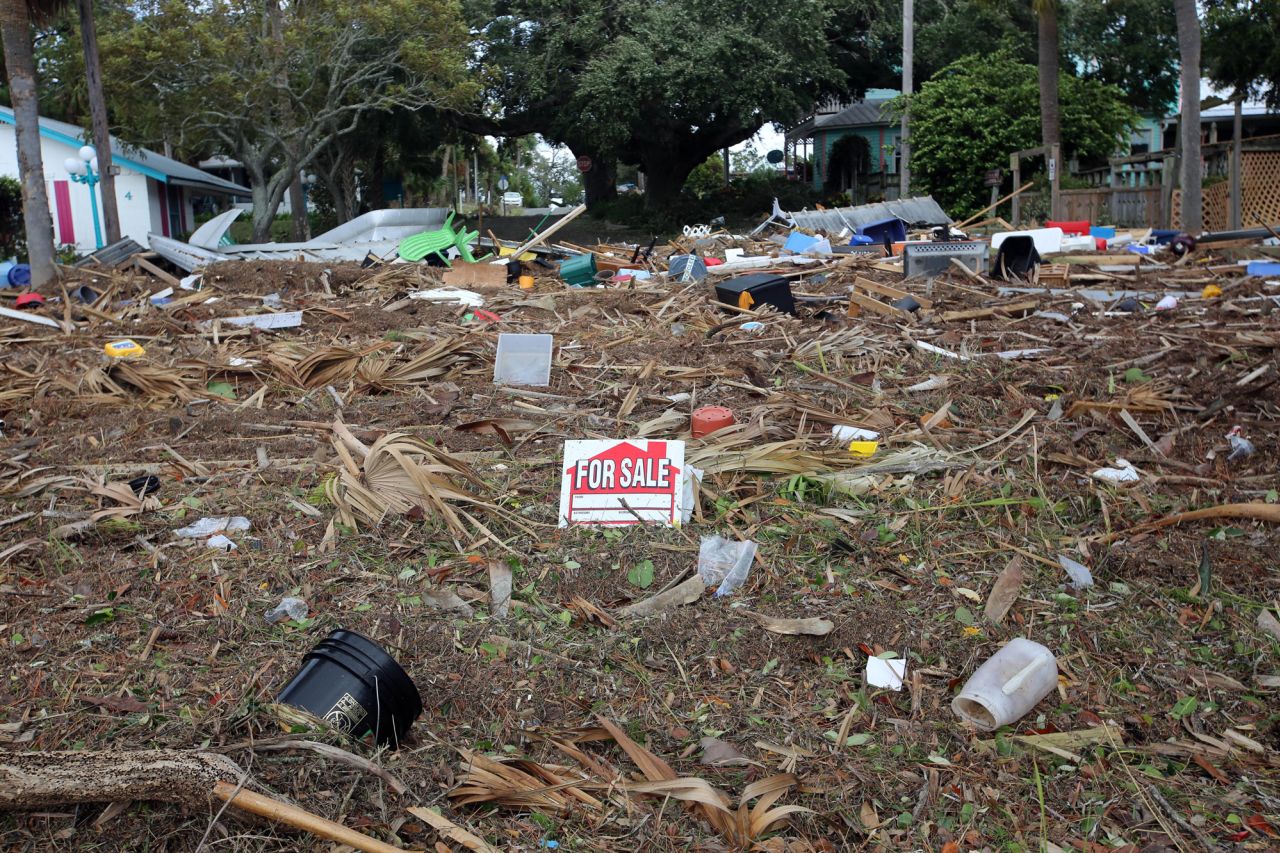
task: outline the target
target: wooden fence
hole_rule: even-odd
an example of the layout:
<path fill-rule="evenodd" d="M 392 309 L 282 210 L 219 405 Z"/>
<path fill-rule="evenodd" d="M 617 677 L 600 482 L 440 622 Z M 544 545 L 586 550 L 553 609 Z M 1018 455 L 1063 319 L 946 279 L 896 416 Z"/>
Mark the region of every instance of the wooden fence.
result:
<path fill-rule="evenodd" d="M 1083 220 L 1098 224 L 1110 224 L 1127 228 L 1159 227 L 1164 220 L 1161 187 L 1156 186 L 1139 188 L 1109 187 L 1061 191 L 1061 197 L 1065 221 Z"/>

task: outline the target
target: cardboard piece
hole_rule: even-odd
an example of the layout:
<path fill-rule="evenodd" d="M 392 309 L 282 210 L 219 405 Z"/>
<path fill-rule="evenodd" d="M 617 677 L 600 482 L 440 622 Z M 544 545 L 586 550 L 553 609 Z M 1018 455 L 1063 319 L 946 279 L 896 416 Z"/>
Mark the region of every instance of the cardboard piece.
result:
<path fill-rule="evenodd" d="M 505 289 L 507 283 L 507 270 L 505 264 L 455 262 L 443 275 L 443 282 L 447 285 L 481 291 L 493 291 Z"/>
<path fill-rule="evenodd" d="M 609 526 L 625 526 L 645 523 L 678 526 L 682 518 L 686 494 L 684 487 L 684 441 L 632 440 L 570 440 L 565 442 L 559 521 L 561 527 L 577 524 Z"/>

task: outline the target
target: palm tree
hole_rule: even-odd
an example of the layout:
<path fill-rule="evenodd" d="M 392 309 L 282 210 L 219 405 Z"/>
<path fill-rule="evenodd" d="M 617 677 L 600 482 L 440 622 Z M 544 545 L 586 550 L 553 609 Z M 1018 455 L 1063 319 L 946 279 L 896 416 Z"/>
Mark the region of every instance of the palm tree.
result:
<path fill-rule="evenodd" d="M 96 25 L 93 15 L 93 0 L 77 0 L 79 18 L 86 72 L 86 84 L 91 115 L 94 142 L 97 150 L 100 169 L 100 191 L 107 245 L 113 244 L 122 239 L 116 197 L 110 143 L 108 116 L 102 84 Z"/>
<path fill-rule="evenodd" d="M 33 285 L 40 287 L 55 279 L 53 229 L 48 204 L 40 146 L 39 121 L 34 53 L 31 30 L 33 19 L 45 19 L 65 6 L 65 0 L 0 0 L 0 32 L 15 119 L 19 170 L 22 187 L 23 211 Z"/>
<path fill-rule="evenodd" d="M 1180 85 L 1182 101 L 1179 128 L 1181 147 L 1181 167 L 1179 179 L 1181 190 L 1181 229 L 1196 236 L 1202 229 L 1200 86 L 1201 56 L 1201 27 L 1195 0 L 1174 0 L 1173 4 L 1176 17 L 1181 69 Z"/>
<path fill-rule="evenodd" d="M 1059 99 L 1059 51 L 1058 0 L 1032 0 L 1032 6 L 1037 15 L 1038 25 L 1038 69 L 1042 131 L 1042 142 L 1047 152 L 1051 146 L 1061 141 Z"/>

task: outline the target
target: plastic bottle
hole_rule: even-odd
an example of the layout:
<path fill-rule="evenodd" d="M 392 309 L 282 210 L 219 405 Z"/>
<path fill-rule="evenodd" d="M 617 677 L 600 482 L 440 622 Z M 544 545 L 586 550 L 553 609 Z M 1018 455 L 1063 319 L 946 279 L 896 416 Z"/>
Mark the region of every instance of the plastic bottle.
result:
<path fill-rule="evenodd" d="M 1043 645 L 1021 638 L 1015 638 L 1000 649 L 972 675 L 952 704 L 953 713 L 981 730 L 991 731 L 1021 719 L 1056 687 L 1058 671 L 1054 654 Z"/>

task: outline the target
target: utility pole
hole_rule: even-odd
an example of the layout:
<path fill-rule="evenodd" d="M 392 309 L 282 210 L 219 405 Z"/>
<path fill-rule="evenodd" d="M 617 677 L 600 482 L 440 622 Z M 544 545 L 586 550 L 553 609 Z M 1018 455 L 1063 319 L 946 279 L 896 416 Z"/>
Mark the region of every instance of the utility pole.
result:
<path fill-rule="evenodd" d="M 914 0 L 903 0 L 903 39 L 902 62 L 902 92 L 904 96 L 912 95 L 913 85 L 914 24 Z M 900 198 L 909 198 L 910 176 L 909 110 L 904 110 L 901 121 L 901 134 L 899 142 L 900 158 Z"/>
<path fill-rule="evenodd" d="M 108 118 L 102 84 L 100 58 L 93 9 L 93 0 L 77 0 L 85 65 L 87 90 L 92 123 L 94 145 L 98 157 L 102 207 L 107 244 L 113 244 L 121 240 L 121 230 L 114 183 L 115 173 L 110 142 Z"/>

